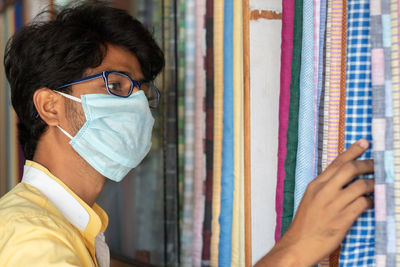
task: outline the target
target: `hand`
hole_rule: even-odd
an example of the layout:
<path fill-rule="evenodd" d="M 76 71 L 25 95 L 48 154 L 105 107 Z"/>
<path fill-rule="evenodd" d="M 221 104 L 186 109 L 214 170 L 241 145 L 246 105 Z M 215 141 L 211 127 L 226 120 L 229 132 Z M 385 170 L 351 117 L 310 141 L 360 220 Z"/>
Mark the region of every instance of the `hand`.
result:
<path fill-rule="evenodd" d="M 321 175 L 309 184 L 290 227 L 282 238 L 265 257 L 258 262 L 255 266 L 313 266 L 336 249 L 353 223 L 366 209 L 371 208 L 373 204 L 371 199 L 364 195 L 373 192 L 375 182 L 371 179 L 360 179 L 345 187 L 355 177 L 359 175 L 373 172 L 373 160 L 355 160 L 369 147 L 368 140 L 360 139 L 334 160 Z"/>

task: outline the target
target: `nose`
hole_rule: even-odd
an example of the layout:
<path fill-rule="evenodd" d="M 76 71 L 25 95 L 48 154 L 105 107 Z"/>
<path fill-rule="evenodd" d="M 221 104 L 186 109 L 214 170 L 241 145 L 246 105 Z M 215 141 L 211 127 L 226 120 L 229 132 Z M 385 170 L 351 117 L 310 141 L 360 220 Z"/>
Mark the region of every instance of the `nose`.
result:
<path fill-rule="evenodd" d="M 132 91 L 132 95 L 133 94 L 137 92 L 141 90 L 136 86 L 134 86 Z"/>

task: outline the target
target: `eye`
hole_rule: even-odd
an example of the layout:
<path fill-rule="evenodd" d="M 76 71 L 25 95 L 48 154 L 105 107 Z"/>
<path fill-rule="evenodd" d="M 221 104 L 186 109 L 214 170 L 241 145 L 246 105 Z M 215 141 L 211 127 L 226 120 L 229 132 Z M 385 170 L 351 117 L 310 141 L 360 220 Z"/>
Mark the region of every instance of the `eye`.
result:
<path fill-rule="evenodd" d="M 122 87 L 121 84 L 122 83 L 116 82 L 109 82 L 108 85 L 108 89 L 112 91 L 116 91 L 120 92 Z"/>

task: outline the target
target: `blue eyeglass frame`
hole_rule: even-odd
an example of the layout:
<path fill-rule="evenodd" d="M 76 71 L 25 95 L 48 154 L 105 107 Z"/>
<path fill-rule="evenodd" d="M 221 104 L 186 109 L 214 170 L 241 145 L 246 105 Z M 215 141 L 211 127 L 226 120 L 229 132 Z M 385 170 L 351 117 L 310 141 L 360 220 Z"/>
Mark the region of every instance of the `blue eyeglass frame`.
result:
<path fill-rule="evenodd" d="M 139 81 L 133 80 L 130 76 L 122 72 L 114 71 L 103 71 L 103 72 L 85 77 L 68 83 L 61 86 L 56 89 L 56 90 L 71 86 L 79 83 L 92 80 L 97 78 L 102 77 L 105 83 L 108 93 L 115 96 L 125 98 L 129 97 L 132 93 L 134 87 L 137 87 L 139 90 L 142 84 L 145 84 L 149 82 Z M 131 87 L 129 92 L 127 96 L 123 96 L 115 94 L 109 90 L 108 83 L 108 75 L 112 73 L 116 73 L 124 76 L 128 78 L 131 82 Z M 149 83 L 152 88 L 156 91 L 157 97 L 157 105 L 152 108 L 156 108 L 159 106 L 161 94 L 158 88 L 153 85 Z"/>

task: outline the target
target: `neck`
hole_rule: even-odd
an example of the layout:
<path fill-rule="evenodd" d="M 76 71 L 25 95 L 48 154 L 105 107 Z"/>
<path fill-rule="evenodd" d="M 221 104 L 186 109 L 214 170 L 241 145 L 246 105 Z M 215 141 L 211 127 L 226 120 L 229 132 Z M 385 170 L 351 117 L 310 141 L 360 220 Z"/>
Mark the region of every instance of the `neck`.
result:
<path fill-rule="evenodd" d="M 65 143 L 63 142 L 49 142 L 50 138 L 41 138 L 36 149 L 33 160 L 47 168 L 51 173 L 59 179 L 70 189 L 91 207 L 95 202 L 103 187 L 105 182 L 105 177 L 100 174 L 75 152 L 69 144 L 67 138 L 62 136 L 57 137 L 66 139 Z M 51 131 L 50 129 L 44 134 L 47 135 Z"/>

